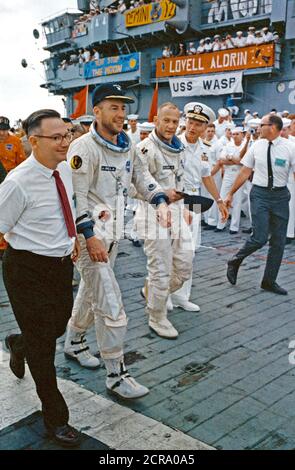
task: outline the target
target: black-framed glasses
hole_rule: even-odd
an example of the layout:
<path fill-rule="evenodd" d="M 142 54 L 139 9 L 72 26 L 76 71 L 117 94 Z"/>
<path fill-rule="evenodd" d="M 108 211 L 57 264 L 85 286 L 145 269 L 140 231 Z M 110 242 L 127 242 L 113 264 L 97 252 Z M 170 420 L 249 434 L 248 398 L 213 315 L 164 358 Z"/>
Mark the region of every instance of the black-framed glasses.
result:
<path fill-rule="evenodd" d="M 40 135 L 36 135 L 36 134 L 33 136 L 40 138 L 46 138 L 51 140 L 58 145 L 61 145 L 64 139 L 67 143 L 70 143 L 73 139 L 73 134 L 70 132 L 67 133 L 63 135 L 59 134 L 51 135 L 53 136 Z"/>

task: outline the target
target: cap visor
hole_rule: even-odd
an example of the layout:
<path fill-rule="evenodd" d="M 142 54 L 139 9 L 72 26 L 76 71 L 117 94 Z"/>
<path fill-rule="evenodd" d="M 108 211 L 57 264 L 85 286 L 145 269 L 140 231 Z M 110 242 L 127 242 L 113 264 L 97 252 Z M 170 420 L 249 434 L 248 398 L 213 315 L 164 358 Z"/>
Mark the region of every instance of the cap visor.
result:
<path fill-rule="evenodd" d="M 117 95 L 109 95 L 111 96 L 107 96 L 103 99 L 115 99 L 120 100 L 125 102 L 134 103 L 134 99 L 130 97 Z"/>

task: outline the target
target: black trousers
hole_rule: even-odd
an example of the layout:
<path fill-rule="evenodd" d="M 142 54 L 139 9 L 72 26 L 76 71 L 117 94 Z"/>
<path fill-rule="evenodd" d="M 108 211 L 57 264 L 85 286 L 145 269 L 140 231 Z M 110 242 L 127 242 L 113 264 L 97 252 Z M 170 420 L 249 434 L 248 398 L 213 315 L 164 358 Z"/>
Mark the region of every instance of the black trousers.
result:
<path fill-rule="evenodd" d="M 289 205 L 290 195 L 289 190 L 285 188 L 279 191 L 274 191 L 254 185 L 251 191 L 250 197 L 253 231 L 252 235 L 234 257 L 236 259 L 242 260 L 264 246 L 268 240 L 270 234 L 269 247 L 266 265 L 263 280 L 272 285 L 276 280 L 280 267 L 283 256 L 285 246 L 289 214 Z"/>
<path fill-rule="evenodd" d="M 54 258 L 36 255 L 30 252 L 12 249 L 8 246 L 3 259 L 3 279 L 21 334 L 15 337 L 13 347 L 25 357 L 36 386 L 37 393 L 41 401 L 44 423 L 50 426 L 61 426 L 68 423 L 69 415 L 68 408 L 63 397 L 57 387 L 56 372 L 54 364 L 57 338 L 63 335 L 72 311 L 73 301 L 72 286 L 73 266 L 70 256 L 63 258 Z"/>

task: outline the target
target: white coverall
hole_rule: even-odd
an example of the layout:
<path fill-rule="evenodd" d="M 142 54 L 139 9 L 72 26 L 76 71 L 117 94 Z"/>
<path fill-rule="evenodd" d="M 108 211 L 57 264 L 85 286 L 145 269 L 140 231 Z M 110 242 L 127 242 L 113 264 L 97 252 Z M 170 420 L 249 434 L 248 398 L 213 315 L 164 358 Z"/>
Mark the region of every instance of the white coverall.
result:
<path fill-rule="evenodd" d="M 168 229 L 163 228 L 156 223 L 156 212 L 151 206 L 141 204 L 136 213 L 137 228 L 140 238 L 144 239 L 144 251 L 147 257 L 147 266 L 148 274 L 145 291 L 147 298 L 146 312 L 155 324 L 167 319 L 167 303 L 168 295 L 179 289 L 185 281 L 189 279 L 192 273 L 192 264 L 194 252 L 191 232 L 183 217 L 184 209 L 183 200 L 173 203 L 169 205 L 172 215 L 172 227 Z M 175 146 L 169 146 L 161 141 L 154 130 L 149 136 L 137 146 L 138 156 L 145 164 L 151 174 L 164 191 L 169 189 L 184 190 L 183 146 L 177 137 L 174 137 Z"/>
<path fill-rule="evenodd" d="M 143 167 L 137 157 L 128 137 L 123 133 L 119 135 L 125 142 L 125 147 L 120 147 L 105 141 L 97 133 L 93 124 L 89 132 L 72 143 L 68 153 L 68 159 L 73 170 L 73 184 L 76 197 L 77 219 L 77 227 L 85 222 L 94 221 L 94 232 L 97 238 L 103 241 L 109 253 L 110 259 L 108 263 L 94 262 L 89 257 L 84 236 L 79 234 L 81 246 L 81 256 L 76 265 L 82 277 L 69 325 L 76 332 L 85 332 L 94 322 L 100 352 L 103 359 L 117 359 L 123 356 L 123 343 L 126 331 L 127 321 L 118 284 L 113 271 L 113 267 L 117 252 L 117 244 L 121 237 L 124 226 L 124 195 L 128 192 L 132 181 L 143 198 L 149 201 L 161 191 L 160 187 Z"/>

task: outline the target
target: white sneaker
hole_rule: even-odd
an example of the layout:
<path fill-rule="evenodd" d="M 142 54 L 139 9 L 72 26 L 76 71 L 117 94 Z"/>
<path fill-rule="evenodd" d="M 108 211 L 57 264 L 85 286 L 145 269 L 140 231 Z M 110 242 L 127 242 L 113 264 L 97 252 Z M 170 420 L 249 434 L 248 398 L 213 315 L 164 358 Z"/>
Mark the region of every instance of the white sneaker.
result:
<path fill-rule="evenodd" d="M 167 304 L 167 311 L 173 311 L 173 307 L 174 307 L 170 294 L 168 297 Z"/>
<path fill-rule="evenodd" d="M 89 348 L 85 337 L 85 333 L 81 333 L 74 331 L 69 327 L 68 327 L 64 349 L 64 354 L 67 359 L 76 361 L 83 367 L 89 369 L 97 369 L 100 365 L 99 359 L 94 356 L 89 352 Z"/>
<path fill-rule="evenodd" d="M 200 307 L 198 305 L 186 300 L 174 300 L 174 307 L 178 307 L 183 309 L 184 310 L 194 312 L 198 312 L 200 311 Z"/>

